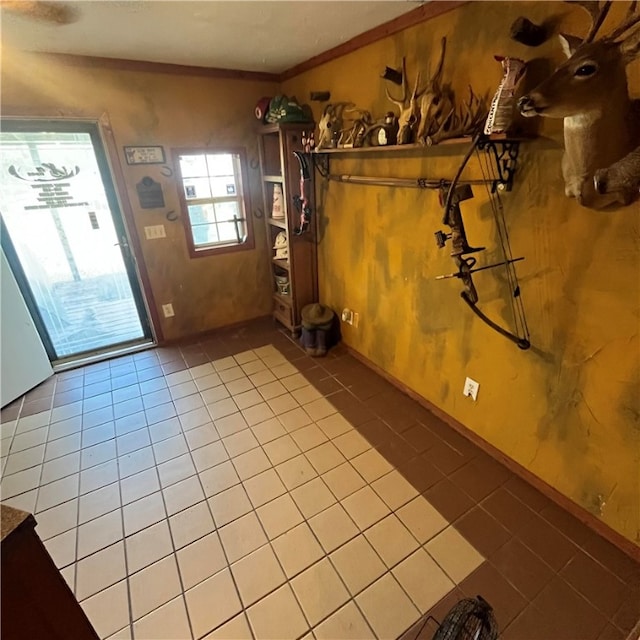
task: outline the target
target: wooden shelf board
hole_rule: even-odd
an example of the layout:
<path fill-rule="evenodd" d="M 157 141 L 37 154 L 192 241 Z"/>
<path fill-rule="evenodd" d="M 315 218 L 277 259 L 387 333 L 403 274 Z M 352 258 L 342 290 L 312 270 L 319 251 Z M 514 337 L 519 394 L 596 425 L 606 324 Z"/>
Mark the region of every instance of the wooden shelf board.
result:
<path fill-rule="evenodd" d="M 392 151 L 404 151 L 427 150 L 443 146 L 456 145 L 468 145 L 473 141 L 473 136 L 465 136 L 465 137 L 446 139 L 435 145 L 430 146 L 419 144 L 391 145 L 383 146 L 369 146 L 353 148 L 335 148 L 316 150 L 312 151 L 314 155 L 329 154 L 368 153 L 384 153 Z M 503 134 L 492 134 L 486 137 L 490 141 L 499 141 L 514 142 L 532 140 L 533 138 L 526 137 L 510 136 Z"/>
<path fill-rule="evenodd" d="M 264 124 L 258 128 L 258 133 L 262 135 L 269 134 L 276 134 L 282 131 L 304 129 L 311 131 L 314 130 L 315 124 L 312 120 L 307 122 L 286 122 L 268 123 Z"/>
<path fill-rule="evenodd" d="M 283 179 L 281 175 L 271 174 L 266 174 L 262 177 L 265 182 L 274 183 L 282 183 Z"/>
<path fill-rule="evenodd" d="M 269 217 L 268 220 L 269 224 L 280 228 L 286 230 L 286 224 L 285 219 L 276 219 Z"/>
<path fill-rule="evenodd" d="M 291 295 L 283 295 L 279 293 L 275 292 L 273 293 L 274 298 L 286 305 L 290 307 L 292 306 L 292 304 Z"/>
<path fill-rule="evenodd" d="M 272 260 L 273 264 L 285 270 L 289 271 L 290 269 L 290 264 L 288 260 L 284 259 L 282 259 L 272 258 Z"/>

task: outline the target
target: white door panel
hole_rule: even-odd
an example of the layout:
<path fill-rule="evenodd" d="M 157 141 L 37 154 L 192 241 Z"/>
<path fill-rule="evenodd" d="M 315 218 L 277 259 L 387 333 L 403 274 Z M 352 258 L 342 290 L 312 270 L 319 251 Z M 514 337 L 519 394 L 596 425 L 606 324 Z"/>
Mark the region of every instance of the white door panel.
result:
<path fill-rule="evenodd" d="M 0 267 L 1 278 L 0 305 L 0 406 L 5 406 L 45 380 L 53 374 L 53 369 L 20 290 L 3 251 Z"/>

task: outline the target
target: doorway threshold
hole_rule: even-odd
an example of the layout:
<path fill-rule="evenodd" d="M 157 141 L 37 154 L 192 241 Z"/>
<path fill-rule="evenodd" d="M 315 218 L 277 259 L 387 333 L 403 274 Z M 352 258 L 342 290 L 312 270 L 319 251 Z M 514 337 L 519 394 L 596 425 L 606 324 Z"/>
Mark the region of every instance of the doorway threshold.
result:
<path fill-rule="evenodd" d="M 153 340 L 149 340 L 135 344 L 84 355 L 80 358 L 76 357 L 67 359 L 59 360 L 52 363 L 54 373 L 58 373 L 76 368 L 85 366 L 106 360 L 114 359 L 123 356 L 153 348 L 157 346 Z"/>

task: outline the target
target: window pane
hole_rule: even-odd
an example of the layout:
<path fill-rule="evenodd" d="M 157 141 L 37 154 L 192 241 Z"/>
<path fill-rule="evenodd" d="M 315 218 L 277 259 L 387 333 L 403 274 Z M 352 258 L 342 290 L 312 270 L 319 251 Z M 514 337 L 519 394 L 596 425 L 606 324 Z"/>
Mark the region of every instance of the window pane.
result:
<path fill-rule="evenodd" d="M 237 195 L 236 182 L 234 176 L 227 176 L 225 177 L 220 177 L 212 178 L 210 181 L 213 197 L 225 197 Z"/>
<path fill-rule="evenodd" d="M 211 193 L 209 185 L 209 180 L 206 178 L 185 178 L 183 182 L 185 194 L 187 200 L 211 198 Z"/>
<path fill-rule="evenodd" d="M 236 233 L 236 225 L 232 222 L 224 222 L 218 224 L 218 229 L 220 240 L 223 242 L 238 242 L 238 233 L 240 236 L 240 241 L 242 241 L 244 234 L 243 224 L 238 221 L 238 230 Z"/>
<path fill-rule="evenodd" d="M 208 172 L 208 176 L 225 176 L 234 175 L 235 170 L 233 161 L 234 157 L 232 154 L 207 154 Z"/>
<path fill-rule="evenodd" d="M 213 204 L 203 204 L 201 205 L 190 205 L 188 208 L 190 221 L 192 225 L 215 223 L 214 207 Z"/>
<path fill-rule="evenodd" d="M 180 169 L 182 177 L 203 177 L 208 175 L 206 162 L 204 154 L 199 154 L 197 155 L 189 155 L 179 156 Z"/>
<path fill-rule="evenodd" d="M 241 245 L 246 242 L 250 224 L 242 218 L 246 216 L 243 192 L 243 154 L 230 151 L 204 150 L 195 149 L 178 155 L 181 184 L 186 202 L 185 221 L 193 240 L 189 239 L 192 257 L 207 255 L 219 249 Z"/>
<path fill-rule="evenodd" d="M 192 225 L 192 229 L 194 244 L 196 247 L 204 245 L 208 245 L 216 243 L 219 241 L 217 226 L 214 222 L 210 224 L 204 224 Z"/>
<path fill-rule="evenodd" d="M 236 200 L 231 202 L 219 202 L 215 204 L 215 215 L 218 222 L 232 221 L 234 217 L 240 218 L 241 216 L 239 209 L 238 203 Z"/>

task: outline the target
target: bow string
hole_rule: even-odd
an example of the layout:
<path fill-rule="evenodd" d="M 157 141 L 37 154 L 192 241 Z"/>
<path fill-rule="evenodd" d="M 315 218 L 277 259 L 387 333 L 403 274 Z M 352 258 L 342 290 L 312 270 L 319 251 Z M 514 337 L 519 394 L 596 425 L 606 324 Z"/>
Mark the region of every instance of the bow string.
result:
<path fill-rule="evenodd" d="M 437 277 L 441 279 L 456 277 L 462 281 L 465 288 L 460 295 L 475 315 L 492 329 L 513 342 L 523 350 L 530 348 L 530 336 L 514 263 L 525 258 L 513 258 L 504 212 L 504 208 L 499 193 L 500 187 L 504 186 L 502 175 L 489 158 L 483 158 L 479 151 L 489 143 L 484 135 L 478 132 L 474 137 L 455 175 L 448 188 L 444 204 L 443 222 L 452 229 L 451 235 L 439 231 L 435 233 L 438 246 L 443 248 L 447 238 L 451 238 L 453 246 L 452 257 L 458 269 L 455 273 Z M 461 213 L 459 209 L 459 201 L 472 197 L 471 191 L 461 197 L 459 192 L 460 179 L 464 170 L 474 153 L 477 155 L 483 178 L 480 182 L 485 185 L 495 224 L 504 260 L 498 263 L 475 268 L 476 259 L 467 254 L 482 251 L 484 247 L 475 248 L 468 245 Z M 472 275 L 475 272 L 504 266 L 508 286 L 511 293 L 511 305 L 515 332 L 502 326 L 490 318 L 478 307 L 479 297 Z M 495 154 L 495 162 L 500 163 L 500 158 Z"/>

